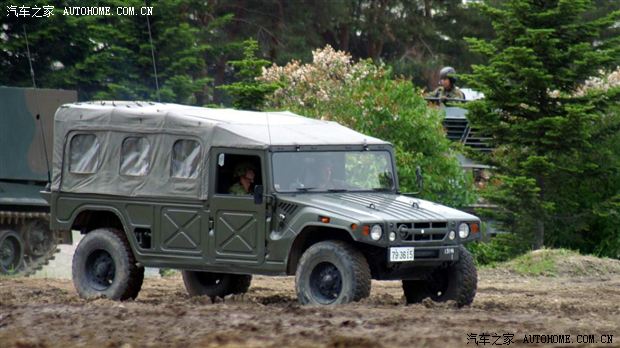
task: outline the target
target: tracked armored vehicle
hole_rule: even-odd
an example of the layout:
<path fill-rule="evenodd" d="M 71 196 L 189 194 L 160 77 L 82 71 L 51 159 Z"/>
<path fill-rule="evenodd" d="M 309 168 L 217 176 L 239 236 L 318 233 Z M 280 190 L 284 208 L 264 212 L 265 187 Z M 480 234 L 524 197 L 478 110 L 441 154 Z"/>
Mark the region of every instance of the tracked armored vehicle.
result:
<path fill-rule="evenodd" d="M 75 91 L 5 87 L 0 87 L 0 274 L 30 275 L 46 264 L 56 251 L 57 241 L 49 228 L 49 206 L 39 193 L 49 181 L 48 170 L 51 163 L 53 117 L 56 110 L 60 105 L 78 100 Z"/>
<path fill-rule="evenodd" d="M 362 300 L 370 294 L 371 279 L 402 280 L 404 294 L 410 304 L 428 297 L 437 301 L 454 300 L 460 306 L 472 303 L 476 291 L 477 277 L 473 260 L 463 244 L 479 238 L 480 222 L 477 217 L 445 206 L 400 194 L 392 145 L 334 123 L 307 118 L 286 112 L 265 113 L 222 109 L 210 109 L 170 104 L 126 102 L 98 102 L 64 105 L 55 115 L 54 159 L 52 186 L 45 194 L 51 205 L 51 229 L 69 239 L 71 229 L 85 234 L 77 248 L 73 260 L 73 281 L 79 295 L 86 298 L 103 296 L 120 301 L 137 297 L 143 280 L 145 266 L 181 269 L 188 294 L 220 297 L 247 292 L 253 275 L 295 275 L 298 299 L 303 304 L 332 305 Z"/>

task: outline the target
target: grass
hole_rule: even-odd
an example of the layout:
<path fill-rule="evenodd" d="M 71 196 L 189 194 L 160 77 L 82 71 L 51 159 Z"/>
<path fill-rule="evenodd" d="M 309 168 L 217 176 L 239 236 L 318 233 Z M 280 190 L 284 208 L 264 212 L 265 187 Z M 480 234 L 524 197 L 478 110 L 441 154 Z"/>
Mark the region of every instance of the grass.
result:
<path fill-rule="evenodd" d="M 496 268 L 503 268 L 524 276 L 545 276 L 554 277 L 558 276 L 577 277 L 593 277 L 606 278 L 611 276 L 620 275 L 620 260 L 606 258 L 602 258 L 591 255 L 583 255 L 575 251 L 564 249 L 541 249 L 524 254 L 504 263 L 498 264 Z"/>
<path fill-rule="evenodd" d="M 543 249 L 527 253 L 505 263 L 503 266 L 519 274 L 529 276 L 557 276 L 559 271 L 558 267 L 560 262 L 569 257 L 575 256 L 579 256 L 580 254 L 574 251 L 566 249 Z"/>
<path fill-rule="evenodd" d="M 160 268 L 159 271 L 159 273 L 162 278 L 173 277 L 180 274 L 180 271 L 179 271 L 175 269 L 164 268 Z"/>

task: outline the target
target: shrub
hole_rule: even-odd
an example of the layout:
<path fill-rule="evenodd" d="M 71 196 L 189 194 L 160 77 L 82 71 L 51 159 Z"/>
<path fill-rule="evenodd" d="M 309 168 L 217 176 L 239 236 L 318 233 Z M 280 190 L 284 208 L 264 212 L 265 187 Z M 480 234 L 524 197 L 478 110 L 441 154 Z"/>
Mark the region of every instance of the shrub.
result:
<path fill-rule="evenodd" d="M 493 265 L 500 262 L 508 261 L 527 252 L 530 248 L 529 243 L 516 234 L 507 234 L 500 234 L 493 238 L 488 242 L 477 242 L 468 244 L 467 248 L 472 254 L 477 265 Z"/>

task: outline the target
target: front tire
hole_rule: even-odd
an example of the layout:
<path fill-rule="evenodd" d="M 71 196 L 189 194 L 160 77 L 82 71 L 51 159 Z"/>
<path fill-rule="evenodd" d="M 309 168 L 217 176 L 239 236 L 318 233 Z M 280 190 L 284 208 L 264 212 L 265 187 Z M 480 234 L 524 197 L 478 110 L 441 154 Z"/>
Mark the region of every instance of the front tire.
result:
<path fill-rule="evenodd" d="M 477 273 L 473 257 L 464 247 L 460 246 L 457 250 L 459 256 L 458 260 L 447 267 L 437 269 L 425 280 L 403 280 L 403 288 L 407 303 L 417 303 L 426 297 L 430 297 L 433 301 L 440 302 L 451 300 L 455 301 L 458 307 L 466 306 L 471 304 L 476 294 L 477 286 Z"/>
<path fill-rule="evenodd" d="M 296 273 L 296 288 L 298 299 L 301 304 L 324 305 L 342 304 L 359 301 L 369 296 L 371 287 L 371 279 L 370 270 L 366 259 L 362 253 L 343 241 L 324 241 L 313 245 L 305 251 L 299 263 Z"/>
<path fill-rule="evenodd" d="M 183 271 L 182 274 L 185 287 L 190 296 L 207 296 L 213 298 L 218 297 L 223 298 L 228 295 L 235 294 L 242 294 L 247 292 L 250 286 L 252 277 L 251 275 L 239 275 L 235 274 L 219 273 L 192 271 Z"/>
<path fill-rule="evenodd" d="M 102 228 L 91 231 L 82 239 L 77 247 L 73 258 L 72 269 L 72 274 L 74 285 L 80 297 L 87 298 L 105 297 L 114 300 L 122 300 L 135 299 L 140 291 L 144 277 L 144 267 L 138 267 L 137 263 L 125 235 L 120 231 L 108 228 Z"/>

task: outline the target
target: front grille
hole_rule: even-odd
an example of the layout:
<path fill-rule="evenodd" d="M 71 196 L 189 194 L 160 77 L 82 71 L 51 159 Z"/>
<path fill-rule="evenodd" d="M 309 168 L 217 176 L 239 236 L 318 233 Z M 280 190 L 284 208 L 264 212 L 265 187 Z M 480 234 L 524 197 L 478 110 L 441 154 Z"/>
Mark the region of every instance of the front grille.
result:
<path fill-rule="evenodd" d="M 441 240 L 445 237 L 445 233 L 434 233 L 432 234 L 414 234 L 414 241 L 436 241 Z"/>
<path fill-rule="evenodd" d="M 404 223 L 400 223 L 396 225 L 396 231 L 402 241 L 428 242 L 435 241 L 440 241 L 444 239 L 447 233 L 447 222 L 443 221 L 438 222 L 426 222 Z"/>
<path fill-rule="evenodd" d="M 414 223 L 414 227 L 415 229 L 434 228 L 446 228 L 447 226 L 447 222 L 424 222 L 420 223 Z"/>

